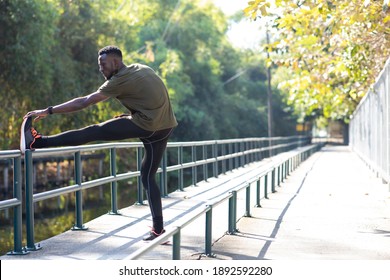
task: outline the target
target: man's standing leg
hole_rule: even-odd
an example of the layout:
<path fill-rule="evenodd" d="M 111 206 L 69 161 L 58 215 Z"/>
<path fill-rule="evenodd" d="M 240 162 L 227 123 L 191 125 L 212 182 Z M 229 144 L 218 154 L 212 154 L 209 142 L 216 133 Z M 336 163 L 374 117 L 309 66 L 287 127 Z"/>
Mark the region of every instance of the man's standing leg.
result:
<path fill-rule="evenodd" d="M 171 134 L 172 128 L 167 130 L 159 131 L 150 137 L 141 139 L 143 141 L 145 149 L 145 154 L 142 162 L 141 171 L 141 177 L 143 185 L 146 191 L 153 221 L 153 228 L 149 235 L 143 240 L 152 240 L 162 234 L 164 230 L 162 208 L 161 195 L 160 188 L 156 181 L 156 174 L 166 148 L 169 136 Z"/>

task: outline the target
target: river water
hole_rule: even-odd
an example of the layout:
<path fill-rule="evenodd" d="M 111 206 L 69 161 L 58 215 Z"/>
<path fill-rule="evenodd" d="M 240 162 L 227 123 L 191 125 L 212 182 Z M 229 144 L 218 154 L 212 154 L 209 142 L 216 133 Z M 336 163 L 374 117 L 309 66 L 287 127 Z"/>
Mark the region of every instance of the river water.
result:
<path fill-rule="evenodd" d="M 34 204 L 34 223 L 35 229 L 34 234 L 36 243 L 69 230 L 75 223 L 75 194 L 72 193 L 40 202 Z M 88 189 L 83 191 L 83 222 L 85 223 L 100 216 L 108 213 L 111 209 L 111 187 L 109 185 Z M 3 211 L 0 212 L 0 254 L 3 255 L 13 250 L 13 214 L 11 209 L 9 212 Z M 137 188 L 136 184 L 122 183 L 118 182 L 118 209 L 126 207 L 135 203 L 137 198 Z M 23 213 L 23 247 L 27 243 L 25 230 L 25 218 Z"/>

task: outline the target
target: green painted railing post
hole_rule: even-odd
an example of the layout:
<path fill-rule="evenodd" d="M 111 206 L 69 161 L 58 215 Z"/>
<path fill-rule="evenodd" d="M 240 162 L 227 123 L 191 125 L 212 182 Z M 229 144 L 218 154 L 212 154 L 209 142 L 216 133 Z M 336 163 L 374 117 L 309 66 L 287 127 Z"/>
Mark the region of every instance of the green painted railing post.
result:
<path fill-rule="evenodd" d="M 241 166 L 245 166 L 248 162 L 248 157 L 249 155 L 245 153 L 248 149 L 248 142 L 243 142 L 242 145 L 242 152 L 244 153 L 243 158 L 243 165 Z"/>
<path fill-rule="evenodd" d="M 111 182 L 111 212 L 110 210 L 109 214 L 114 214 L 116 215 L 120 213 L 118 213 L 117 200 L 117 183 L 118 182 L 115 181 Z M 116 150 L 115 148 L 111 148 L 110 151 L 110 170 L 111 176 L 116 177 L 117 172 L 116 159 Z"/>
<path fill-rule="evenodd" d="M 137 200 L 136 205 L 143 205 L 144 203 L 144 188 L 143 190 L 141 175 L 137 177 Z M 142 147 L 138 147 L 137 150 L 137 171 L 140 171 L 141 169 L 142 163 L 143 149 Z"/>
<path fill-rule="evenodd" d="M 269 173 L 267 173 L 264 178 L 264 196 L 267 200 L 268 198 L 268 181 Z"/>
<path fill-rule="evenodd" d="M 83 204 L 82 191 L 81 189 L 77 191 L 76 192 L 76 206 L 75 204 L 76 210 L 75 208 L 76 216 L 76 223 L 72 228 L 72 230 L 87 230 L 87 229 L 83 224 Z M 81 186 L 82 182 L 82 168 L 81 155 L 80 151 L 74 153 L 74 161 L 75 181 L 77 185 Z"/>
<path fill-rule="evenodd" d="M 14 212 L 13 216 L 14 220 L 14 253 L 22 253 L 22 200 L 21 182 L 20 184 L 21 176 L 21 161 L 20 157 L 15 157 L 13 161 L 14 172 L 13 176 L 14 180 L 13 185 L 14 197 L 16 197 L 20 202 L 19 206 L 14 207 Z"/>
<path fill-rule="evenodd" d="M 203 166 L 203 177 L 204 181 L 206 181 L 207 183 L 208 177 L 208 166 L 209 165 L 205 164 Z M 203 145 L 202 150 L 203 160 L 207 159 L 207 146 L 205 145 Z"/>
<path fill-rule="evenodd" d="M 291 163 L 290 172 L 293 172 L 295 169 L 295 160 L 296 156 L 295 155 L 292 159 Z"/>
<path fill-rule="evenodd" d="M 228 234 L 235 234 L 237 231 L 236 224 L 237 218 L 236 220 L 237 211 L 236 207 L 237 201 L 237 191 L 232 191 L 232 197 L 229 198 L 229 213 L 228 222 L 229 220 L 228 227 Z"/>
<path fill-rule="evenodd" d="M 279 180 L 278 184 L 280 186 L 283 181 L 283 165 L 282 163 L 279 167 L 279 178 L 278 182 Z"/>
<path fill-rule="evenodd" d="M 181 258 L 180 250 L 181 244 L 181 231 L 179 228 L 179 231 L 173 235 L 173 240 L 172 255 L 172 259 L 175 260 L 180 260 Z"/>
<path fill-rule="evenodd" d="M 235 168 L 239 168 L 240 167 L 239 162 L 240 158 L 239 157 L 241 156 L 236 156 L 234 157 L 235 161 L 234 159 L 235 164 Z M 234 143 L 234 153 L 239 154 L 239 145 L 238 143 Z"/>
<path fill-rule="evenodd" d="M 259 154 L 258 152 L 254 152 L 253 155 L 253 159 L 252 161 L 254 162 L 259 160 Z M 258 143 L 257 141 L 253 141 L 252 143 L 252 147 L 255 151 L 257 149 Z"/>
<path fill-rule="evenodd" d="M 241 142 L 240 141 L 239 148 L 241 154 L 242 152 L 242 155 L 240 157 L 240 163 L 239 167 L 241 167 L 245 166 L 245 154 L 243 153 L 245 150 L 245 143 Z"/>
<path fill-rule="evenodd" d="M 230 157 L 228 161 L 229 161 L 229 169 L 230 171 L 233 170 L 234 166 L 234 162 L 233 158 Z M 228 145 L 228 150 L 229 154 L 233 154 L 234 148 L 233 150 L 233 145 L 234 144 L 230 143 Z"/>
<path fill-rule="evenodd" d="M 247 217 L 251 217 L 250 208 L 250 202 L 251 194 L 250 196 L 251 190 L 251 185 L 250 182 L 246 188 L 246 208 L 245 215 L 243 216 Z"/>
<path fill-rule="evenodd" d="M 286 166 L 286 179 L 288 177 L 290 173 L 291 163 L 291 158 L 289 158 L 286 164 L 287 168 Z"/>
<path fill-rule="evenodd" d="M 192 168 L 192 185 L 195 186 L 197 185 L 197 167 L 195 166 L 193 167 Z M 195 163 L 197 159 L 196 158 L 196 146 L 192 146 L 192 162 L 194 162 Z"/>
<path fill-rule="evenodd" d="M 261 176 L 256 182 L 256 203 L 255 207 L 258 208 L 262 207 L 261 206 L 260 202 L 261 196 L 260 192 L 261 182 Z"/>
<path fill-rule="evenodd" d="M 165 151 L 162 160 L 162 167 L 161 182 L 162 180 L 160 187 L 161 193 L 161 197 L 167 197 L 168 195 L 168 189 L 167 168 L 167 151 Z"/>
<path fill-rule="evenodd" d="M 275 168 L 272 170 L 271 177 L 271 189 L 272 193 L 273 193 L 277 192 L 275 190 Z"/>
<path fill-rule="evenodd" d="M 179 183 L 178 181 L 180 191 L 184 191 L 184 173 L 182 168 L 180 168 L 178 172 L 178 177 Z M 183 164 L 183 146 L 180 146 L 178 149 L 178 164 Z"/>
<path fill-rule="evenodd" d="M 228 161 L 229 165 L 228 169 L 229 171 L 233 169 L 233 158 L 229 157 Z M 230 143 L 228 145 L 228 151 L 229 155 L 233 154 L 233 145 L 234 144 Z"/>
<path fill-rule="evenodd" d="M 215 162 L 213 164 L 213 174 L 215 178 L 218 178 L 218 146 L 217 141 L 212 147 L 212 153 L 215 160 Z"/>
<path fill-rule="evenodd" d="M 279 180 L 278 185 L 280 186 L 283 181 L 283 162 L 279 167 Z"/>
<path fill-rule="evenodd" d="M 297 156 L 293 156 L 291 159 L 290 173 L 291 172 L 293 172 L 295 168 L 295 157 Z"/>
<path fill-rule="evenodd" d="M 284 166 L 283 179 L 285 180 L 287 178 L 288 168 L 288 163 L 289 159 L 288 159 L 284 162 Z"/>
<path fill-rule="evenodd" d="M 293 170 L 295 170 L 297 165 L 298 155 L 295 155 L 294 157 L 293 166 Z"/>
<path fill-rule="evenodd" d="M 244 166 L 247 165 L 250 161 L 250 156 L 251 156 L 248 152 L 247 154 L 246 152 L 250 150 L 250 142 L 244 142 L 243 147 L 244 145 L 244 151 L 246 154 L 245 153 L 244 162 Z"/>
<path fill-rule="evenodd" d="M 253 154 L 252 152 L 248 154 L 248 162 L 246 163 L 250 163 L 253 162 Z M 249 141 L 247 145 L 248 147 L 248 151 L 251 150 L 253 150 L 253 142 L 251 141 Z"/>
<path fill-rule="evenodd" d="M 248 163 L 250 163 L 254 161 L 254 155 L 252 152 L 248 155 L 249 161 Z M 253 140 L 252 142 L 251 140 L 248 144 L 249 148 L 249 150 L 253 150 L 254 146 Z"/>
<path fill-rule="evenodd" d="M 34 213 L 33 190 L 33 169 L 32 150 L 25 150 L 25 183 L 26 191 L 25 189 L 26 205 L 26 227 L 27 241 L 27 245 L 26 249 L 29 251 L 35 251 L 41 249 L 40 244 L 34 244 Z"/>
<path fill-rule="evenodd" d="M 222 160 L 222 173 L 225 174 L 226 174 L 227 168 L 227 160 Z M 222 144 L 221 149 L 222 156 L 225 156 L 226 154 L 226 144 Z"/>
<path fill-rule="evenodd" d="M 13 188 L 14 196 L 20 203 L 19 205 L 14 207 L 13 219 L 14 227 L 14 250 L 6 254 L 8 255 L 23 255 L 28 253 L 28 251 L 24 250 L 22 246 L 22 203 L 23 199 L 22 195 L 21 172 L 21 157 L 14 157 L 13 162 L 14 173 L 13 174 Z"/>
<path fill-rule="evenodd" d="M 285 163 L 285 172 L 284 177 L 286 180 L 289 174 L 289 165 L 290 159 L 288 159 Z"/>
<path fill-rule="evenodd" d="M 213 255 L 212 252 L 212 209 L 212 205 L 205 205 L 210 209 L 206 212 L 205 217 L 206 221 L 205 222 L 205 255 L 209 257 L 215 257 L 214 253 Z"/>
<path fill-rule="evenodd" d="M 270 137 L 268 141 L 269 153 L 269 157 L 272 157 L 273 155 L 273 145 L 272 140 Z"/>

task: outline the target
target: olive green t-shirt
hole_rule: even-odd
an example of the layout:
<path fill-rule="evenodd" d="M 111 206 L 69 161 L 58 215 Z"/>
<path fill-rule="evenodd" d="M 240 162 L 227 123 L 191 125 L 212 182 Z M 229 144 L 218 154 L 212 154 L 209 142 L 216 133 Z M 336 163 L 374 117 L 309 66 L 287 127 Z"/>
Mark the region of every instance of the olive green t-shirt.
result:
<path fill-rule="evenodd" d="M 117 98 L 131 113 L 133 122 L 140 127 L 149 131 L 153 131 L 171 128 L 177 126 L 177 122 L 170 102 L 168 92 L 163 82 L 153 69 L 145 65 L 137 64 L 133 64 L 124 67 L 116 74 L 104 83 L 97 91 L 105 96 Z"/>

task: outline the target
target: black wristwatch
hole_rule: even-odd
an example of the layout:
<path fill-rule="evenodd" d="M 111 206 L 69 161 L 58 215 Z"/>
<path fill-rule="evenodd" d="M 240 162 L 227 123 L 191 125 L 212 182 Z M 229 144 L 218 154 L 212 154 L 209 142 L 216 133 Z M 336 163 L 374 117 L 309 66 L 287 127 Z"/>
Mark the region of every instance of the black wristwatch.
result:
<path fill-rule="evenodd" d="M 48 111 L 50 115 L 53 114 L 53 106 L 49 106 L 48 109 Z"/>

